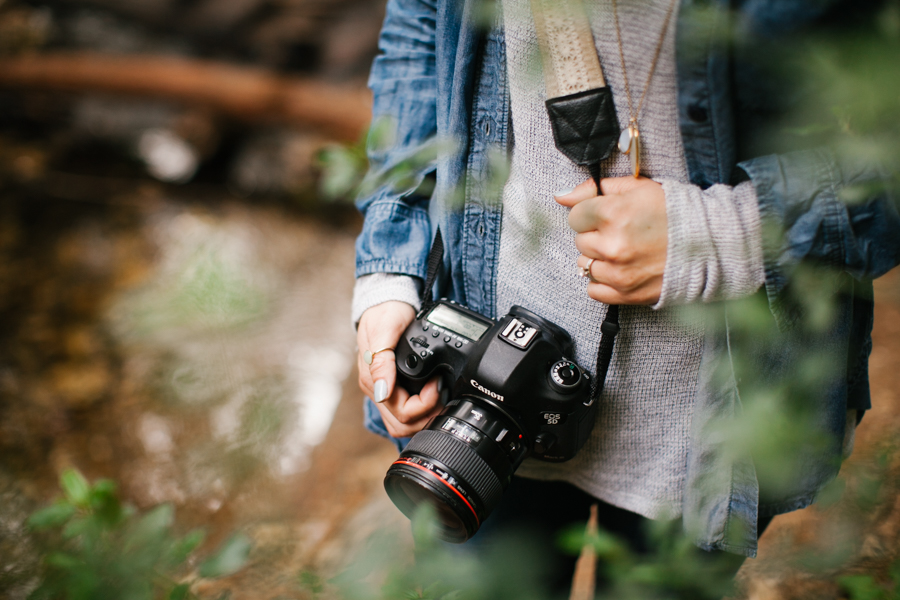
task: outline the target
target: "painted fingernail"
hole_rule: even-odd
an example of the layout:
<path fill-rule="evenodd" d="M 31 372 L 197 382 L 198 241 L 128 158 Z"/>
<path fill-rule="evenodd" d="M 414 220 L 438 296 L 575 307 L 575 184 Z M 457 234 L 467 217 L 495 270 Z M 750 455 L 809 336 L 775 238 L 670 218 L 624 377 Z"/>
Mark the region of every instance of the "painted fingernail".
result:
<path fill-rule="evenodd" d="M 374 387 L 374 402 L 379 403 L 383 402 L 387 396 L 387 384 L 385 380 L 381 379 L 375 382 Z"/>
<path fill-rule="evenodd" d="M 573 192 L 575 188 L 568 188 L 553 193 L 554 198 L 555 197 L 559 197 L 567 195 Z"/>
<path fill-rule="evenodd" d="M 443 387 L 443 380 L 442 378 L 438 378 L 437 383 L 437 392 L 439 393 L 442 391 Z"/>

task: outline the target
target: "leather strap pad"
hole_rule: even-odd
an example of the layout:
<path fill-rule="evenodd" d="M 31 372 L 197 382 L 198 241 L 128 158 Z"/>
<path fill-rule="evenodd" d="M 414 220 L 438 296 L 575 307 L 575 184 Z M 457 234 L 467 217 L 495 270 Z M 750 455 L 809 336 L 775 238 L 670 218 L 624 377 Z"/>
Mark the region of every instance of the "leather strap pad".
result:
<path fill-rule="evenodd" d="M 609 156 L 617 142 L 620 132 L 617 116 L 610 87 L 606 86 L 547 100 L 546 105 L 556 145 L 561 152 L 577 164 L 583 166 L 592 166 Z"/>

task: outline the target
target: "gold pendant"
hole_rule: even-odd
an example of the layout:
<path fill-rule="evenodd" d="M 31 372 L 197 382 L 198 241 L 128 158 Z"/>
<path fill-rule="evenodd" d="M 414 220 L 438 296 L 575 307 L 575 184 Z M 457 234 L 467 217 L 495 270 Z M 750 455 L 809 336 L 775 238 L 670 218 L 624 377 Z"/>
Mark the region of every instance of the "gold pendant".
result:
<path fill-rule="evenodd" d="M 640 177 L 640 160 L 641 156 L 640 135 L 636 122 L 632 121 L 621 133 L 618 142 L 618 149 L 624 154 L 630 156 L 632 169 L 635 178 Z"/>
<path fill-rule="evenodd" d="M 618 142 L 618 148 L 620 152 L 627 155 L 630 150 L 632 135 L 631 125 L 622 130 Z"/>
<path fill-rule="evenodd" d="M 641 150 L 640 135 L 636 125 L 628 127 L 632 130 L 629 151 L 628 153 L 631 159 L 631 164 L 634 177 L 639 179 L 640 175 Z"/>

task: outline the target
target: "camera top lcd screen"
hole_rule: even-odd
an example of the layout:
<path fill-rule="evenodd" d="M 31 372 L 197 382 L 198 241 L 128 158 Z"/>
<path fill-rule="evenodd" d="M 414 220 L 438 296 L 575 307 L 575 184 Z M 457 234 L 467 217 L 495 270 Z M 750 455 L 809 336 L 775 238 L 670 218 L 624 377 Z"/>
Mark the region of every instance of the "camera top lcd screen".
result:
<path fill-rule="evenodd" d="M 442 304 L 438 304 L 431 312 L 426 319 L 432 323 L 476 342 L 491 326 L 469 317 Z"/>

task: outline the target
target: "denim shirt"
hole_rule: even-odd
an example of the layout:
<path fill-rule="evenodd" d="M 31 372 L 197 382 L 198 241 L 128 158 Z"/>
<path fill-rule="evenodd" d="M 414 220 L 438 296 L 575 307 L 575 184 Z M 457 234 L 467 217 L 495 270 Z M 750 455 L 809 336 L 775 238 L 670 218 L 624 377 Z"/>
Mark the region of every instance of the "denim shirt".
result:
<path fill-rule="evenodd" d="M 726 425 L 741 416 L 741 377 L 735 359 L 735 320 L 746 307 L 744 303 L 721 303 L 710 312 L 692 428 L 692 440 L 682 509 L 685 528 L 700 547 L 755 556 L 757 515 L 782 513 L 807 506 L 838 471 L 847 408 L 869 409 L 868 368 L 872 322 L 871 280 L 900 263 L 900 215 L 887 190 L 850 206 L 838 198 L 841 187 L 884 177 L 876 168 L 820 148 L 772 153 L 753 136 L 767 114 L 770 91 L 755 74 L 752 59 L 742 72 L 741 53 L 753 57 L 755 44 L 777 44 L 779 37 L 814 27 L 828 9 L 827 1 L 759 0 L 738 3 L 681 1 L 676 42 L 679 85 L 679 119 L 691 182 L 702 187 L 750 178 L 756 190 L 764 231 L 778 233 L 764 235 L 765 293 L 776 343 L 750 344 L 748 352 L 761 380 L 787 378 L 801 366 L 804 348 L 820 348 L 842 367 L 816 383 L 814 411 L 803 414 L 824 442 L 814 447 L 798 449 L 794 462 L 804 468 L 775 496 L 760 493 L 760 478 L 751 455 L 726 451 Z M 369 84 L 374 93 L 374 118 L 390 117 L 396 133 L 390 146 L 370 144 L 370 180 L 375 181 L 400 163 L 414 164 L 415 176 L 401 184 L 386 184 L 356 202 L 365 218 L 357 243 L 356 275 L 386 272 L 425 278 L 427 254 L 436 229 L 440 226 L 446 250 L 435 292 L 494 318 L 501 216 L 495 154 L 511 145 L 503 31 L 476 25 L 484 20 L 484 5 L 474 0 L 390 0 Z M 835 300 L 830 326 L 814 333 L 803 326 L 805 309 L 792 295 L 792 276 L 803 263 L 824 266 L 837 274 L 830 289 Z M 433 162 L 409 161 L 435 139 L 446 141 Z M 737 50 L 724 31 L 737 31 L 744 42 Z"/>

